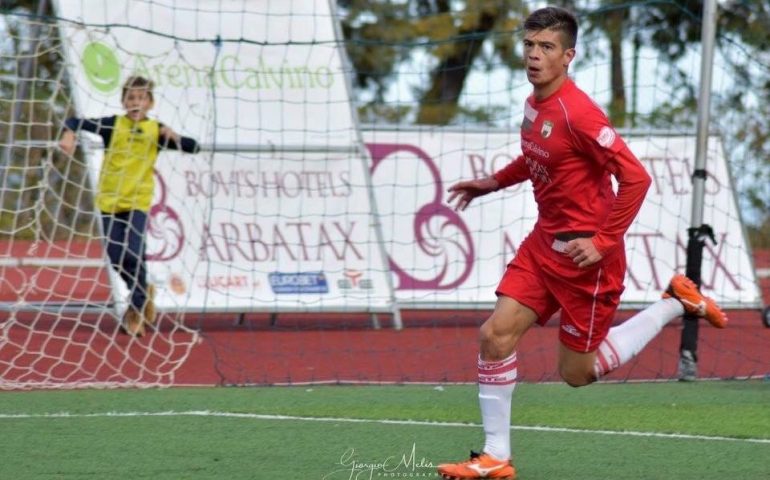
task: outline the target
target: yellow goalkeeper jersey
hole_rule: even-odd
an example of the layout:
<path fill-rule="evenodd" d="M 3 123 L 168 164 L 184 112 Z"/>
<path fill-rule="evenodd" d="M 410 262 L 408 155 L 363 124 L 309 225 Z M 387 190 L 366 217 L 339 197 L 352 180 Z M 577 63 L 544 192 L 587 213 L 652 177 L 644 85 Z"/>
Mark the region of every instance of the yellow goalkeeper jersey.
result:
<path fill-rule="evenodd" d="M 104 159 L 100 174 L 96 199 L 97 207 L 104 213 L 114 213 L 131 210 L 149 211 L 153 197 L 154 185 L 153 169 L 158 155 L 158 146 L 160 125 L 158 121 L 149 118 L 136 123 L 122 115 L 116 117 L 110 141 L 105 150 Z"/>

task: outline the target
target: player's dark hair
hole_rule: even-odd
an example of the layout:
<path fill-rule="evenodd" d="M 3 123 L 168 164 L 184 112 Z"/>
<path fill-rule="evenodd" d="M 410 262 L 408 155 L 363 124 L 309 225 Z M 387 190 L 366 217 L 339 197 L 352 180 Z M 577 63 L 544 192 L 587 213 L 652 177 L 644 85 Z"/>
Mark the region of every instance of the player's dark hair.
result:
<path fill-rule="evenodd" d="M 578 25 L 575 16 L 569 11 L 565 9 L 557 7 L 545 7 L 535 11 L 528 16 L 524 23 L 525 30 L 530 31 L 552 30 L 561 33 L 563 46 L 565 48 L 575 48 L 578 32 Z"/>
<path fill-rule="evenodd" d="M 135 75 L 127 78 L 123 85 L 122 90 L 121 100 L 124 100 L 127 94 L 130 89 L 146 89 L 148 93 L 150 100 L 154 100 L 153 94 L 154 82 L 144 77 Z"/>

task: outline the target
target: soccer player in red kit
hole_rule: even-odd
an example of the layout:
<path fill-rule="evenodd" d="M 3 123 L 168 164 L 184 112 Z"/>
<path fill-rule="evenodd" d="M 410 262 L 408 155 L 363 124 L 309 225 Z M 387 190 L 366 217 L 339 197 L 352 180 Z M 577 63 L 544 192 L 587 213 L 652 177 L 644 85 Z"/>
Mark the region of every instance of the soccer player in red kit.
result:
<path fill-rule="evenodd" d="M 600 109 L 566 74 L 574 57 L 578 26 L 575 17 L 564 9 L 549 7 L 534 11 L 525 21 L 524 51 L 527 76 L 534 90 L 525 103 L 521 132 L 522 155 L 489 178 L 462 181 L 450 187 L 448 201 L 463 211 L 474 198 L 530 179 L 538 209 L 538 221 L 509 264 L 496 290 L 497 300 L 493 313 L 480 328 L 480 353 L 478 361 L 479 400 L 486 441 L 481 453 L 472 452 L 469 461 L 439 465 L 438 473 L 446 479 L 515 478 L 516 473 L 511 461 L 510 438 L 511 399 L 516 382 L 517 364 L 515 349 L 521 337 L 534 323 L 543 324 L 561 308 L 559 336 L 558 366 L 561 377 L 572 387 L 586 386 L 633 358 L 668 322 L 686 312 L 706 318 L 711 324 L 722 329 L 728 321 L 714 301 L 700 293 L 695 284 L 682 275 L 675 275 L 661 299 L 617 327 L 609 328 L 621 297 L 626 269 L 624 235 L 640 208 L 652 180 Z M 618 181 L 617 194 L 612 190 L 611 175 Z"/>

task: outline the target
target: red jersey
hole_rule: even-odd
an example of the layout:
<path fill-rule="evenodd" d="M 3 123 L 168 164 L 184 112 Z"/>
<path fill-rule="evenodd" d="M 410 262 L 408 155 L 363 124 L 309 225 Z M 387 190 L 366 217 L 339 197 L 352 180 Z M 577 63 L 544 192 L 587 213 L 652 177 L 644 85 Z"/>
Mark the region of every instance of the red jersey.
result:
<path fill-rule="evenodd" d="M 622 243 L 624 235 L 640 209 L 651 180 L 645 169 L 616 132 L 603 111 L 568 77 L 557 91 L 543 100 L 536 100 L 532 95 L 526 100 L 521 132 L 522 155 L 494 175 L 502 188 L 531 179 L 538 208 L 538 218 L 535 228 L 552 235 L 564 232 L 596 232 L 592 242 L 604 257 L 615 252 Z M 618 182 L 617 195 L 613 192 L 610 175 L 615 176 Z"/>

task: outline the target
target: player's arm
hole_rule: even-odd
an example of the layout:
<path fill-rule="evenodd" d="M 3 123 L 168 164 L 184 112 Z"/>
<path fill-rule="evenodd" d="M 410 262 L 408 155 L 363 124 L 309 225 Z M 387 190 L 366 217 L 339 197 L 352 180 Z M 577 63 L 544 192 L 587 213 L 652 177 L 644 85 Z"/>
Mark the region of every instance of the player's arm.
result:
<path fill-rule="evenodd" d="M 499 185 L 498 189 L 506 188 L 525 181 L 529 179 L 529 169 L 526 163 L 526 159 L 523 155 L 519 155 L 518 157 L 493 175 L 493 176 Z"/>
<path fill-rule="evenodd" d="M 72 117 L 67 119 L 64 124 L 64 131 L 59 142 L 60 149 L 69 155 L 73 155 L 77 146 L 77 132 L 85 131 L 97 134 L 101 136 L 105 145 L 109 145 L 111 133 L 115 123 L 115 116 L 110 117 L 94 118 L 82 118 Z"/>
<path fill-rule="evenodd" d="M 618 181 L 618 189 L 617 196 L 609 215 L 599 231 L 591 238 L 579 238 L 570 241 L 564 251 L 582 268 L 596 263 L 616 249 L 639 211 L 651 182 L 650 178 L 639 161 L 626 146 L 607 163 L 607 167 Z"/>
<path fill-rule="evenodd" d="M 592 104 L 579 115 L 573 115 L 570 123 L 576 145 L 587 157 L 614 176 L 618 182 L 617 195 L 608 215 L 596 234 L 591 239 L 577 239 L 569 242 L 566 251 L 580 267 L 588 266 L 613 253 L 622 243 L 624 236 L 640 209 L 652 181 L 643 166 L 610 124 L 607 118 L 599 108 Z"/>
<path fill-rule="evenodd" d="M 200 151 L 200 147 L 196 140 L 189 137 L 181 136 L 168 126 L 161 124 L 159 132 L 158 146 L 163 149 L 180 150 L 187 153 L 197 153 Z"/>
<path fill-rule="evenodd" d="M 455 203 L 455 210 L 461 211 L 466 209 L 473 199 L 515 184 L 527 179 L 528 171 L 523 156 L 521 156 L 493 175 L 489 177 L 459 182 L 449 187 L 448 191 L 450 194 L 447 200 L 449 204 Z"/>
<path fill-rule="evenodd" d="M 607 163 L 607 169 L 618 180 L 618 189 L 616 198 L 609 215 L 599 231 L 593 238 L 593 242 L 600 252 L 608 253 L 619 245 L 628 229 L 640 210 L 647 192 L 651 184 L 651 179 L 641 163 L 625 144 L 622 149 L 613 156 Z"/>

